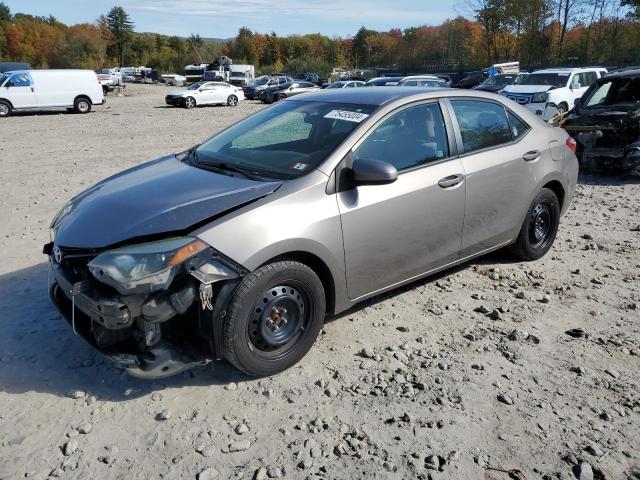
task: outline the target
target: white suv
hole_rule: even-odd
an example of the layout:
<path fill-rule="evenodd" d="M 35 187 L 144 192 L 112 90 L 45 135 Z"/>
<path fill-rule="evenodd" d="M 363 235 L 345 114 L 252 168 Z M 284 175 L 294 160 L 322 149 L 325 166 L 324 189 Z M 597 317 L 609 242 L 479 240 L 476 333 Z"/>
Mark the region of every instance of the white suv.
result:
<path fill-rule="evenodd" d="M 562 68 L 539 70 L 527 76 L 518 84 L 507 86 L 499 93 L 522 105 L 531 111 L 547 120 L 549 115 L 544 111 L 551 111 L 566 112 L 573 108 L 576 100 L 580 98 L 595 81 L 607 73 L 606 68 L 596 67 L 590 68 Z"/>

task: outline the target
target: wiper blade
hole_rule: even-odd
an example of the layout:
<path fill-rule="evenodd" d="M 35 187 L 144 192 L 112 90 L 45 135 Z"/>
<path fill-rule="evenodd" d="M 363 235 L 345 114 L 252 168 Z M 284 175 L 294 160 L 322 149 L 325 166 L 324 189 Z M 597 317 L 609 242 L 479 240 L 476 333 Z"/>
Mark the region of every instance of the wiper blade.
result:
<path fill-rule="evenodd" d="M 254 180 L 263 180 L 263 177 L 258 174 L 258 172 L 252 170 L 222 162 L 218 163 L 198 162 L 198 164 L 203 166 L 206 168 L 208 167 L 222 171 L 238 173 L 244 176 L 249 179 Z"/>

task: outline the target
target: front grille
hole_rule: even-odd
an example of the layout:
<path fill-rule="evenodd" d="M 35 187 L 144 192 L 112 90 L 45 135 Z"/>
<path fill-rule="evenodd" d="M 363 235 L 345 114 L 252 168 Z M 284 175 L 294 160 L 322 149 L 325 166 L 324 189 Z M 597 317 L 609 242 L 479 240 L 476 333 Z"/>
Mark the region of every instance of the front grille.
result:
<path fill-rule="evenodd" d="M 531 98 L 530 96 L 518 95 L 514 95 L 510 94 L 506 97 L 522 105 L 526 104 L 530 102 Z"/>

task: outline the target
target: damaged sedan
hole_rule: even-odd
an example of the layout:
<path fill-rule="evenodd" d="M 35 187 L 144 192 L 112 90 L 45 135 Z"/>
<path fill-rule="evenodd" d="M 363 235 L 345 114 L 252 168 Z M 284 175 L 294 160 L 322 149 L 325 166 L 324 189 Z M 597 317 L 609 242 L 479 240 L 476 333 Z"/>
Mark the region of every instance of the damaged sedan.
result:
<path fill-rule="evenodd" d="M 577 142 L 577 156 L 582 166 L 587 170 L 594 173 L 613 174 L 640 172 L 640 68 L 619 71 L 599 79 L 576 104 L 574 111 L 569 115 L 563 126 Z"/>
<path fill-rule="evenodd" d="M 578 169 L 573 140 L 563 130 L 549 127 L 529 111 L 507 99 L 483 92 L 383 87 L 363 89 L 338 89 L 296 96 L 254 114 L 187 151 L 146 163 L 101 181 L 70 200 L 51 222 L 51 242 L 44 246 L 51 268 L 50 297 L 74 332 L 135 377 L 159 379 L 222 358 L 248 374 L 261 377 L 278 373 L 297 363 L 313 346 L 325 319 L 381 293 L 494 250 L 508 246 L 520 258 L 532 261 L 545 255 L 554 242 L 561 215 L 567 210 L 575 189 Z"/>

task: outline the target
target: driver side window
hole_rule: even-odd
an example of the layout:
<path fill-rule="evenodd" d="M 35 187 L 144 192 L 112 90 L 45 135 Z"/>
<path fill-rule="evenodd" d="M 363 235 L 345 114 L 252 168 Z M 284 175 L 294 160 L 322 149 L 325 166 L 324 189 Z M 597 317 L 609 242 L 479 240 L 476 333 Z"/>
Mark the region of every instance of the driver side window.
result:
<path fill-rule="evenodd" d="M 24 73 L 19 73 L 13 75 L 8 82 L 8 86 L 19 87 L 27 87 L 31 86 L 31 82 L 29 74 Z"/>
<path fill-rule="evenodd" d="M 446 129 L 440 108 L 437 103 L 428 103 L 407 108 L 390 116 L 380 124 L 375 129 L 354 152 L 354 159 L 380 160 L 394 165 L 399 171 L 442 159 L 448 157 L 449 153 Z"/>

